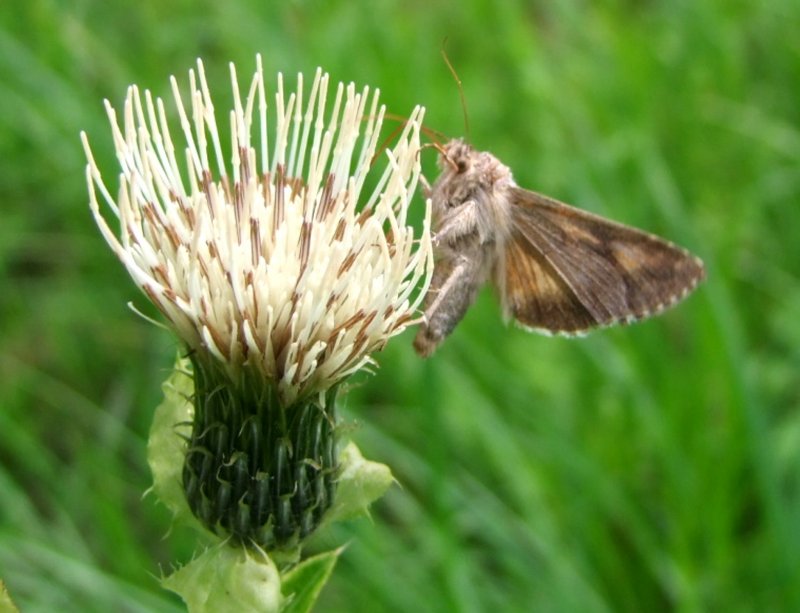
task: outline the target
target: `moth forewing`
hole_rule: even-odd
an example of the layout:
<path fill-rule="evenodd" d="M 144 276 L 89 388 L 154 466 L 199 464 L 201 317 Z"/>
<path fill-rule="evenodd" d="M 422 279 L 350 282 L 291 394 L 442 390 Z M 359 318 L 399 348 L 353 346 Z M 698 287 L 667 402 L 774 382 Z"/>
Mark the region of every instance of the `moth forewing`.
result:
<path fill-rule="evenodd" d="M 685 250 L 652 234 L 608 220 L 530 191 L 516 188 L 511 192 L 514 199 L 513 220 L 519 238 L 532 247 L 527 252 L 541 254 L 594 320 L 592 327 L 633 321 L 657 314 L 685 297 L 704 277 L 704 267 L 700 260 Z M 544 327 L 555 332 L 574 332 L 578 330 L 562 330 L 556 325 Z"/>
<path fill-rule="evenodd" d="M 452 140 L 441 149 L 441 173 L 429 191 L 434 215 L 435 273 L 423 304 L 424 319 L 413 344 L 419 354 L 428 357 L 461 320 L 482 286 L 490 277 L 499 293 L 504 312 L 526 328 L 557 334 L 580 334 L 592 328 L 633 321 L 659 313 L 687 295 L 705 276 L 702 262 L 687 251 L 663 239 L 570 206 L 537 193 L 517 187 L 509 169 L 490 153 L 476 151 L 462 140 Z"/>
<path fill-rule="evenodd" d="M 596 320 L 582 304 L 564 280 L 540 252 L 536 250 L 519 232 L 514 232 L 507 243 L 503 257 L 498 260 L 492 279 L 499 295 L 505 319 L 514 319 L 524 329 L 547 334 L 579 334 L 596 325 Z"/>

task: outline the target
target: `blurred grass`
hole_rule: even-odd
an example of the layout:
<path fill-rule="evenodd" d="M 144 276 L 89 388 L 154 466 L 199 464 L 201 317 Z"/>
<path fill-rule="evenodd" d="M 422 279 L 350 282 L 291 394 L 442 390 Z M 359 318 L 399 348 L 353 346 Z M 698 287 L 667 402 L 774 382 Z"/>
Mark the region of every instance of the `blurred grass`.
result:
<path fill-rule="evenodd" d="M 115 166 L 102 98 L 119 105 L 129 82 L 166 94 L 169 74 L 181 76 L 202 55 L 215 91 L 225 93 L 229 60 L 246 76 L 261 51 L 267 74 L 309 72 L 320 63 L 334 78 L 379 86 L 390 111 L 404 115 L 418 102 L 428 107 L 427 124 L 452 136 L 464 133 L 458 92 L 439 55 L 442 38 L 465 86 L 473 144 L 491 150 L 514 169 L 519 184 L 669 237 L 699 253 L 708 262 L 709 280 L 686 304 L 656 320 L 579 340 L 547 339 L 504 327 L 488 290 L 434 359 L 423 363 L 412 354 L 409 332 L 378 356 L 382 368 L 350 392 L 344 410 L 367 457 L 389 463 L 401 484 L 373 509 L 373 521 L 357 521 L 320 536 L 316 547 L 350 542 L 317 609 L 321 611 L 707 611 L 800 610 L 800 206 L 800 5 L 792 0 L 678 2 L 438 2 L 263 3 L 253 0 L 116 3 L 34 0 L 0 5 L 0 507 L 0 575 L 22 611 L 174 611 L 182 608 L 152 577 L 193 553 L 192 535 L 170 530 L 169 515 L 151 498 L 140 499 L 150 482 L 144 450 L 150 419 L 176 348 L 171 338 L 127 311 L 128 300 L 152 314 L 96 231 L 89 215 L 78 131 L 87 129 L 102 168 L 113 174 Z"/>

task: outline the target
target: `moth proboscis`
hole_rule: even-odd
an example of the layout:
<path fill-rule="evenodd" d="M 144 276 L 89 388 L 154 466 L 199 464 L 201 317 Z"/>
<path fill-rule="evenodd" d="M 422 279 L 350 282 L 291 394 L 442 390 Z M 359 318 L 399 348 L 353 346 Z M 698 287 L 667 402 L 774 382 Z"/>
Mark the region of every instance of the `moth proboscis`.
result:
<path fill-rule="evenodd" d="M 435 263 L 431 284 L 423 302 L 424 317 L 414 341 L 416 352 L 427 358 L 454 329 L 474 301 L 480 288 L 490 279 L 499 293 L 503 314 L 526 328 L 552 334 L 579 335 L 597 327 L 636 321 L 659 313 L 687 296 L 706 276 L 702 261 L 684 249 L 654 235 L 603 218 L 516 185 L 509 168 L 488 152 L 479 152 L 458 138 L 439 147 L 441 173 L 432 186 L 424 184 L 425 197 L 432 199 Z"/>

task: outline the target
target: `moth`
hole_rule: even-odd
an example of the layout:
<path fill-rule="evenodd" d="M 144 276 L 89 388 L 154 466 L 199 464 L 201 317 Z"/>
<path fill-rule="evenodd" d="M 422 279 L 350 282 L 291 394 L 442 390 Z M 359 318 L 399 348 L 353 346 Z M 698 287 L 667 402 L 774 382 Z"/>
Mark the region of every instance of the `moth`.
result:
<path fill-rule="evenodd" d="M 706 276 L 702 261 L 684 249 L 654 235 L 603 218 L 516 185 L 509 168 L 488 152 L 479 152 L 459 138 L 438 146 L 441 173 L 432 186 L 423 182 L 423 191 L 432 203 L 435 266 L 431 282 L 423 303 L 424 317 L 414 341 L 415 350 L 423 357 L 430 356 L 461 320 L 484 284 L 491 280 L 499 295 L 503 313 L 525 328 L 550 334 L 579 335 L 595 328 L 636 321 L 660 313 L 686 297 Z"/>

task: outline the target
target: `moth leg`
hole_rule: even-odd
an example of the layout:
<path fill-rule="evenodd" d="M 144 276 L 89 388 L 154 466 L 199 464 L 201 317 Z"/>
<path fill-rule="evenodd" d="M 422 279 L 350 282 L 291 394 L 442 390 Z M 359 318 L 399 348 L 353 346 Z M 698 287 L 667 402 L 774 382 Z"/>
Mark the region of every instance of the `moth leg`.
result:
<path fill-rule="evenodd" d="M 422 191 L 424 199 L 430 199 L 432 196 L 432 187 L 431 185 L 424 176 L 425 175 L 419 174 L 419 180 L 422 187 Z"/>
<path fill-rule="evenodd" d="M 443 217 L 439 228 L 435 233 L 433 239 L 434 245 L 451 244 L 457 242 L 459 239 L 477 234 L 479 226 L 478 206 L 476 201 L 472 200 L 468 200 L 456 208 L 449 211 L 447 215 Z"/>
<path fill-rule="evenodd" d="M 464 316 L 469 307 L 473 303 L 484 280 L 480 277 L 480 263 L 474 258 L 461 255 L 457 257 L 437 262 L 429 291 L 424 300 L 424 319 L 414 340 L 414 347 L 418 354 L 424 357 L 430 356 L 439 344 L 449 335 Z"/>

